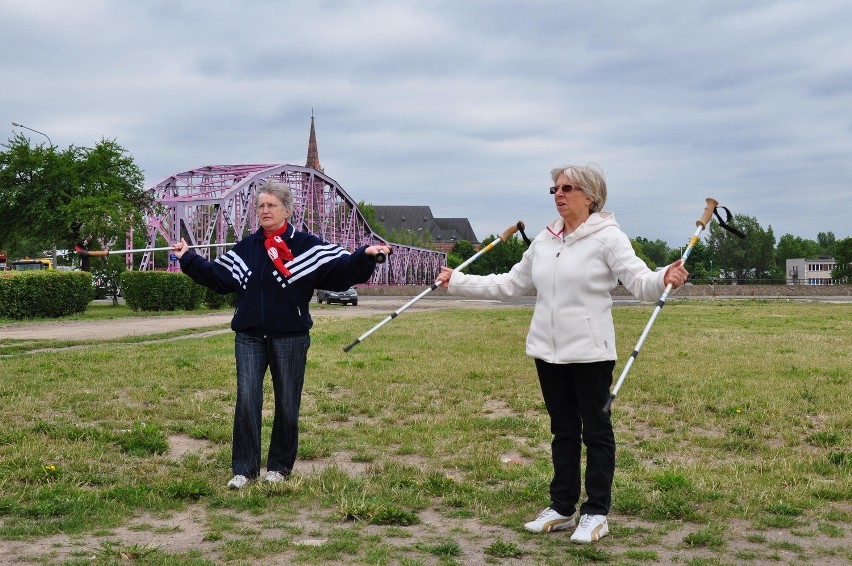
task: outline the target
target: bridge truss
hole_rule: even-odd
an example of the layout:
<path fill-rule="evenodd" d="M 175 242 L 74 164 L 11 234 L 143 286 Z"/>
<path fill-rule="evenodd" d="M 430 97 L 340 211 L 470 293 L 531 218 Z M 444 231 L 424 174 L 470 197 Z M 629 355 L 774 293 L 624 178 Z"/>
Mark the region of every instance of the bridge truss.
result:
<path fill-rule="evenodd" d="M 391 246 L 393 251 L 384 264 L 379 264 L 369 284 L 384 285 L 428 285 L 435 281 L 441 266 L 447 264 L 444 252 L 392 243 L 380 237 L 370 228 L 356 203 L 337 182 L 316 169 L 292 165 L 250 164 L 207 166 L 170 176 L 148 190 L 153 193 L 158 209 L 147 216 L 146 247 L 157 247 L 158 236 L 170 244 L 184 237 L 190 245 L 219 244 L 238 241 L 259 228 L 254 205 L 256 184 L 271 177 L 290 186 L 294 199 L 294 210 L 289 222 L 299 230 L 308 232 L 351 251 L 362 245 L 386 244 Z M 140 270 L 163 269 L 156 265 L 154 252 L 145 252 L 139 265 Z M 202 248 L 194 250 L 209 259 L 225 253 L 225 248 Z M 180 271 L 177 260 L 169 259 L 166 268 L 171 271 Z M 132 257 L 128 256 L 128 268 L 132 268 Z"/>

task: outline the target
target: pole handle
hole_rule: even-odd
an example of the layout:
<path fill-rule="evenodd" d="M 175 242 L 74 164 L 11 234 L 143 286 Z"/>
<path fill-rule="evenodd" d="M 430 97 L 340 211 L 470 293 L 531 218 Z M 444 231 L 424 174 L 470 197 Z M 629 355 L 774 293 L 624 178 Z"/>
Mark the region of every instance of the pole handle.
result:
<path fill-rule="evenodd" d="M 701 217 L 696 221 L 696 226 L 700 226 L 702 229 L 706 228 L 707 224 L 711 220 L 712 216 L 716 209 L 718 205 L 718 201 L 710 197 L 706 197 L 706 202 L 707 204 L 703 212 Z"/>
<path fill-rule="evenodd" d="M 520 229 L 524 229 L 524 225 L 522 221 L 519 220 L 516 224 L 509 227 L 499 236 L 499 239 L 504 242 L 510 237 L 516 233 Z"/>

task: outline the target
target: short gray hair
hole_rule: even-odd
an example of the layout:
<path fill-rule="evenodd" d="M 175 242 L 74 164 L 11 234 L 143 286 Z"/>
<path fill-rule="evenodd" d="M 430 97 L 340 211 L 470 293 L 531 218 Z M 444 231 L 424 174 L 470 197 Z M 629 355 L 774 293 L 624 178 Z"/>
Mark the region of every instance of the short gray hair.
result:
<path fill-rule="evenodd" d="M 268 178 L 256 185 L 255 206 L 257 206 L 261 194 L 267 194 L 271 195 L 280 201 L 285 208 L 291 211 L 293 210 L 294 202 L 293 196 L 289 186 L 279 181 Z"/>
<path fill-rule="evenodd" d="M 551 176 L 554 183 L 555 183 L 560 174 L 564 174 L 572 183 L 580 186 L 585 194 L 593 201 L 590 207 L 590 213 L 599 212 L 603 209 L 607 198 L 607 192 L 606 181 L 602 169 L 596 164 L 593 163 L 586 166 L 570 165 L 565 165 L 556 168 L 551 171 Z"/>

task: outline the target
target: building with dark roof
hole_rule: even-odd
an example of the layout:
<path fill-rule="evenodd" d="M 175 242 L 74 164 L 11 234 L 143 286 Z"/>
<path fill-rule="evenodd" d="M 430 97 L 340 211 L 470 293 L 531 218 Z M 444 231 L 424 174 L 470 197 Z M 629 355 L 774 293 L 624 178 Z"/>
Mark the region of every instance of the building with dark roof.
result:
<path fill-rule="evenodd" d="M 434 218 L 430 206 L 387 206 L 373 205 L 376 214 L 376 218 L 388 232 L 407 230 L 421 237 L 424 230 L 432 235 L 432 248 L 447 252 L 457 243 L 462 240 L 466 240 L 476 248 L 481 246 L 467 218 Z"/>

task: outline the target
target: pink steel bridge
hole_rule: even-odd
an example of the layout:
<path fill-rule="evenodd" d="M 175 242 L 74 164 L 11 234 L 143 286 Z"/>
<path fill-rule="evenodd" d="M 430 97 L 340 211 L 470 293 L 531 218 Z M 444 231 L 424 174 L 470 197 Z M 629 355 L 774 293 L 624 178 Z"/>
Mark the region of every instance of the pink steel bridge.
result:
<path fill-rule="evenodd" d="M 255 231 L 258 227 L 254 204 L 255 186 L 263 180 L 271 178 L 290 186 L 294 199 L 294 211 L 289 222 L 299 230 L 312 233 L 324 240 L 352 250 L 362 245 L 389 244 L 393 251 L 385 263 L 378 266 L 369 284 L 384 285 L 428 285 L 435 281 L 441 266 L 446 264 L 446 253 L 388 242 L 373 231 L 354 201 L 336 181 L 324 174 L 319 164 L 312 118 L 308 157 L 308 166 L 261 164 L 207 166 L 172 175 L 149 189 L 154 195 L 159 210 L 149 213 L 147 221 L 146 247 L 157 247 L 158 236 L 170 243 L 185 238 L 190 245 L 220 244 L 236 241 Z M 167 266 L 155 266 L 153 252 L 145 252 L 137 269 L 150 270 L 166 267 L 171 271 L 179 271 L 178 261 L 170 259 Z M 225 253 L 226 247 L 202 248 L 195 251 L 209 258 Z"/>

